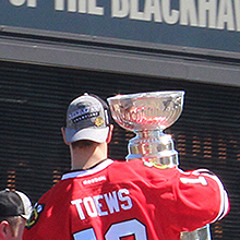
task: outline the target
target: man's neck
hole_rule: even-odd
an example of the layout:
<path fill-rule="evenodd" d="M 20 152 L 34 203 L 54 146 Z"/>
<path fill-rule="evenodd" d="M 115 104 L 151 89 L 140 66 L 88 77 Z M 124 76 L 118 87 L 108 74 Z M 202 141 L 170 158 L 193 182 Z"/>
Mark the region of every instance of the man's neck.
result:
<path fill-rule="evenodd" d="M 71 149 L 72 165 L 72 170 L 83 169 L 87 169 L 91 168 L 95 166 L 104 160 L 107 159 L 107 145 L 103 143 L 104 144 L 98 144 L 95 146 L 84 148 Z"/>

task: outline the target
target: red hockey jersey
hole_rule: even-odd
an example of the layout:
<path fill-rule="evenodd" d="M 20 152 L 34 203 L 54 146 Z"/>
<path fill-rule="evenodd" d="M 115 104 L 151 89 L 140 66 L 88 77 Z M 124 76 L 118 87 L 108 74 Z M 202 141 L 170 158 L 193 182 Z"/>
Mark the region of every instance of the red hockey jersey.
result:
<path fill-rule="evenodd" d="M 34 210 L 24 234 L 24 240 L 123 240 L 179 240 L 181 231 L 191 231 L 222 218 L 229 210 L 229 204 L 227 195 L 220 181 L 215 175 L 204 169 L 185 172 L 177 168 L 159 169 L 150 164 L 145 165 L 141 160 L 127 162 L 113 161 L 109 159 L 90 170 L 75 171 L 64 174 L 61 181 L 41 197 Z"/>

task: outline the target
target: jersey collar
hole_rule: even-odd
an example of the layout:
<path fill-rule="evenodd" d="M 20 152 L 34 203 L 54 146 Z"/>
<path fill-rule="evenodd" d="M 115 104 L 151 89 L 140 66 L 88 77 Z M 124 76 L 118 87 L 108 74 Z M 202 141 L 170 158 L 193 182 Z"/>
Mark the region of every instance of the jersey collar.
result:
<path fill-rule="evenodd" d="M 87 170 L 76 170 L 63 174 L 62 178 L 60 179 L 63 180 L 71 178 L 81 177 L 90 175 L 98 172 L 104 169 L 109 166 L 109 165 L 113 163 L 113 160 L 109 159 L 106 159 L 105 161 L 97 165 L 97 166 Z"/>

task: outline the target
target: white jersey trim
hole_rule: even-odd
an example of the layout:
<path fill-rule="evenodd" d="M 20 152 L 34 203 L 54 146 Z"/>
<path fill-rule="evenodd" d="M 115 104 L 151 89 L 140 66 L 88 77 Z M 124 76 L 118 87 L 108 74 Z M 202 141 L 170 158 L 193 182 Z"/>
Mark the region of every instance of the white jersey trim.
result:
<path fill-rule="evenodd" d="M 215 176 L 216 177 L 209 176 L 211 177 L 217 182 L 220 190 L 221 196 L 221 205 L 219 210 L 219 214 L 218 215 L 212 222 L 213 223 L 218 220 L 221 220 L 227 213 L 229 209 L 229 204 L 227 192 L 225 191 L 224 187 L 221 182 L 219 178 Z"/>
<path fill-rule="evenodd" d="M 90 175 L 98 172 L 104 169 L 109 166 L 109 165 L 113 163 L 113 160 L 109 159 L 106 160 L 95 167 L 91 169 L 87 170 L 82 170 L 66 173 L 62 176 L 61 180 L 63 180 L 71 178 L 82 177 Z"/>

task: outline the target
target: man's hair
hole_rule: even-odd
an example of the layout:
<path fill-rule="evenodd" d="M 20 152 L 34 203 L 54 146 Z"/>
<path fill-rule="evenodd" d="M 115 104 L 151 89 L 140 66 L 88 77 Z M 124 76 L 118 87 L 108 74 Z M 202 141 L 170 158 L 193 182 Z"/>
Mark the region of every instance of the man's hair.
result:
<path fill-rule="evenodd" d="M 89 140 L 79 140 L 81 141 L 77 141 L 72 143 L 71 142 L 72 148 L 83 148 L 91 146 L 97 143 Z"/>

